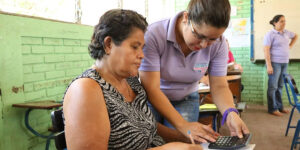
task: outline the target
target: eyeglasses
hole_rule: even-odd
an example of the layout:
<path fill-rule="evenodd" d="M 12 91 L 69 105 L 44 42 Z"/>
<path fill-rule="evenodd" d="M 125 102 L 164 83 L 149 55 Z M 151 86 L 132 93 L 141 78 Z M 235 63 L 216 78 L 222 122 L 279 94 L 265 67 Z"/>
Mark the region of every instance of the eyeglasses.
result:
<path fill-rule="evenodd" d="M 216 41 L 216 39 L 209 39 L 203 35 L 198 33 L 195 31 L 191 20 L 189 20 L 189 22 L 191 29 L 192 32 L 197 39 L 203 41 L 204 40 L 210 43 Z"/>

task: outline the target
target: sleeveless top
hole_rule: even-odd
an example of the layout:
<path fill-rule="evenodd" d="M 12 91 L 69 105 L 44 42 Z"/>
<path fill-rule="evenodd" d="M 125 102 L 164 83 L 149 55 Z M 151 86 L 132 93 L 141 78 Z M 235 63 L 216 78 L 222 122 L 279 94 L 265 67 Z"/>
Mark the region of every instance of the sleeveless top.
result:
<path fill-rule="evenodd" d="M 69 86 L 76 80 L 80 78 L 89 78 L 94 80 L 98 83 L 102 90 L 106 104 L 107 109 L 109 117 L 111 130 L 110 133 L 108 145 L 108 149 L 127 150 L 141 150 L 162 145 L 165 144 L 163 140 L 157 133 L 157 123 L 150 109 L 147 104 L 147 97 L 146 93 L 144 89 L 141 85 L 137 77 L 131 77 L 126 79 L 131 88 L 135 92 L 136 96 L 132 102 L 126 102 L 124 97 L 109 83 L 104 80 L 95 69 L 88 69 L 81 75 L 76 78 L 71 82 Z"/>

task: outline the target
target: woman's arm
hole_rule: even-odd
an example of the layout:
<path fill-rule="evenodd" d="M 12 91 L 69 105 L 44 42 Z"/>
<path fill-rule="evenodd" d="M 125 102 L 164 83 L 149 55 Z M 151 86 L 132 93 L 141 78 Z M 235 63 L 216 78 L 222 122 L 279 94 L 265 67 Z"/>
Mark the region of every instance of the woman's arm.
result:
<path fill-rule="evenodd" d="M 148 72 L 140 71 L 139 73 L 141 81 L 141 82 L 147 93 L 149 100 L 151 103 L 161 115 L 165 117 L 171 124 L 175 126 L 175 128 L 181 127 L 186 122 L 176 110 L 172 105 L 168 99 L 165 95 L 160 89 L 160 72 Z"/>
<path fill-rule="evenodd" d="M 219 110 L 222 114 L 229 108 L 235 108 L 235 107 L 232 94 L 229 88 L 228 83 L 225 76 L 209 76 L 210 88 L 211 93 L 213 101 L 217 106 Z M 246 134 L 250 132 L 245 124 L 238 115 L 234 112 L 230 112 L 227 117 L 226 122 L 231 132 L 231 135 L 236 136 L 242 137 L 243 135 L 242 133 Z"/>
<path fill-rule="evenodd" d="M 290 44 L 289 45 L 290 50 L 291 49 L 297 40 L 298 39 L 298 35 L 296 33 L 295 35 L 291 40 Z"/>
<path fill-rule="evenodd" d="M 269 74 L 273 74 L 273 69 L 271 64 L 270 51 L 270 46 L 264 46 L 264 52 L 265 58 L 267 69 L 267 73 Z"/>
<path fill-rule="evenodd" d="M 65 133 L 66 141 L 68 149 L 76 150 L 83 149 L 107 149 L 110 132 L 110 124 L 108 114 L 105 103 L 101 88 L 94 80 L 86 78 L 82 78 L 77 80 L 72 83 L 67 92 L 64 99 L 63 109 L 64 113 L 65 121 Z"/>
<path fill-rule="evenodd" d="M 165 126 L 160 123 L 157 123 L 157 129 L 158 135 L 160 135 L 164 140 L 165 141 L 168 143 L 169 142 L 178 142 L 191 143 L 190 139 L 186 137 L 177 130 L 169 128 Z"/>
<path fill-rule="evenodd" d="M 176 110 L 173 106 L 168 99 L 160 89 L 160 72 L 148 72 L 140 71 L 139 73 L 141 81 L 141 82 L 147 93 L 149 100 L 151 103 L 161 115 L 165 117 L 174 127 L 187 137 L 190 136 L 186 133 L 190 130 L 195 140 L 201 142 L 208 142 L 204 139 L 207 139 L 211 141 L 215 141 L 217 135 L 209 126 L 203 125 L 197 122 L 192 122 L 190 123 L 183 119 L 183 118 Z"/>

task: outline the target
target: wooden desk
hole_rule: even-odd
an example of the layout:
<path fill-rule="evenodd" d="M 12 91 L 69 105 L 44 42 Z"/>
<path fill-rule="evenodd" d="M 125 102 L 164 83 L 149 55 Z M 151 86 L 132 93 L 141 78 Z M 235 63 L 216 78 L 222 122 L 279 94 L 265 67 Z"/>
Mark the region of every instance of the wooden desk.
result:
<path fill-rule="evenodd" d="M 50 109 L 60 107 L 62 106 L 62 103 L 59 103 L 52 100 L 48 100 L 44 101 L 39 101 L 29 102 L 14 104 L 11 106 L 16 107 L 22 108 L 35 109 Z"/>
<path fill-rule="evenodd" d="M 232 75 L 230 76 L 226 76 L 226 80 L 228 81 L 229 87 L 234 97 L 236 97 L 236 101 L 235 103 L 241 102 L 241 75 Z M 209 86 L 206 86 L 209 88 L 205 88 L 205 86 L 200 86 L 201 82 L 199 85 L 198 93 L 203 95 L 205 95 L 200 98 L 203 99 L 204 99 L 206 95 L 210 94 Z M 209 103 L 213 103 L 211 100 Z M 206 76 L 205 76 L 206 78 L 208 77 Z"/>
<path fill-rule="evenodd" d="M 198 92 L 199 93 L 201 97 L 200 96 L 199 104 L 201 105 L 205 99 L 205 98 L 209 93 L 210 95 L 210 90 L 209 86 L 206 85 L 205 87 L 204 85 L 200 83 L 199 85 Z"/>
<path fill-rule="evenodd" d="M 29 102 L 14 104 L 13 103 L 12 107 L 25 108 L 27 108 L 27 110 L 25 114 L 25 125 L 28 130 L 35 135 L 39 137 L 47 139 L 46 145 L 45 149 L 48 150 L 51 138 L 53 137 L 53 134 L 48 135 L 44 135 L 39 133 L 30 126 L 29 121 L 29 116 L 30 112 L 34 109 L 42 109 L 47 110 L 60 107 L 62 106 L 62 103 L 59 103 L 52 100 L 48 100 L 44 101 L 41 101 Z"/>
<path fill-rule="evenodd" d="M 227 75 L 241 75 L 242 74 L 241 70 L 237 69 L 231 69 L 227 71 Z"/>
<path fill-rule="evenodd" d="M 241 89 L 242 91 L 241 86 L 241 75 L 229 75 L 231 76 L 226 76 L 227 82 L 228 80 L 229 87 L 232 93 L 232 95 L 236 98 L 236 102 L 235 103 L 241 102 Z"/>

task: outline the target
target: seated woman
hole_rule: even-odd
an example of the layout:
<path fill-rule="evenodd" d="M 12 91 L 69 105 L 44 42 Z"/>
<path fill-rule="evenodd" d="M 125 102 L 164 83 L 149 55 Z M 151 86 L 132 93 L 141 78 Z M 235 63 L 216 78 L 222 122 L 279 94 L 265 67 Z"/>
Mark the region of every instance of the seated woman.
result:
<path fill-rule="evenodd" d="M 65 123 L 65 136 L 68 149 L 102 149 L 132 149 L 136 150 L 149 149 L 202 149 L 200 145 L 181 143 L 183 142 L 176 142 L 165 144 L 163 138 L 168 141 L 176 140 L 187 141 L 189 140 L 178 132 L 165 127 L 157 123 L 147 105 L 147 96 L 137 77 L 139 68 L 141 61 L 144 56 L 142 49 L 144 45 L 144 32 L 146 31 L 147 25 L 146 19 L 134 11 L 115 9 L 107 12 L 100 18 L 99 22 L 95 27 L 91 42 L 89 46 L 89 52 L 92 58 L 96 60 L 94 66 L 72 81 L 65 94 L 63 108 Z"/>

